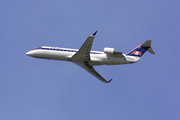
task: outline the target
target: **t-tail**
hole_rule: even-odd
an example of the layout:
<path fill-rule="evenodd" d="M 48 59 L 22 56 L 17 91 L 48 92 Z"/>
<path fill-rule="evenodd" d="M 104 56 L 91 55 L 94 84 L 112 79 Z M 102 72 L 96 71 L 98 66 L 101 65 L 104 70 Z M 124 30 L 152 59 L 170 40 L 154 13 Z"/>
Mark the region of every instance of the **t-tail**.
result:
<path fill-rule="evenodd" d="M 144 44 L 138 46 L 127 54 L 127 55 L 132 56 L 140 57 L 147 51 L 151 53 L 151 54 L 155 54 L 151 47 L 151 40 L 147 40 Z"/>

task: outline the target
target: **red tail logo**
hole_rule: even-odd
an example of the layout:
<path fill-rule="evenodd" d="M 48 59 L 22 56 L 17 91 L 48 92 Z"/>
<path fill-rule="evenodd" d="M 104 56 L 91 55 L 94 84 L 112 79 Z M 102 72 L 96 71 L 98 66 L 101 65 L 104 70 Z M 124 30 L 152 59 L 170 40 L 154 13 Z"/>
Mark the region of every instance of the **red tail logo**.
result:
<path fill-rule="evenodd" d="M 136 55 L 140 55 L 141 56 L 142 55 L 141 51 L 133 51 L 133 53 L 131 54 Z"/>

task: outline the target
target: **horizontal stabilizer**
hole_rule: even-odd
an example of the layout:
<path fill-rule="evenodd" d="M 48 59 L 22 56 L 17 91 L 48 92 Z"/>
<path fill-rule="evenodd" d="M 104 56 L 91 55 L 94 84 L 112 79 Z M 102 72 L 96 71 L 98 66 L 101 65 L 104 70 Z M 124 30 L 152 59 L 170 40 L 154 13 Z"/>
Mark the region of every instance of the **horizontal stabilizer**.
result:
<path fill-rule="evenodd" d="M 148 48 L 150 49 L 146 50 L 152 54 L 156 54 L 155 53 L 152 49 L 153 48 Z"/>
<path fill-rule="evenodd" d="M 144 44 L 143 43 L 141 47 L 145 48 L 146 50 L 152 54 L 154 54 L 156 53 L 152 50 L 151 45 L 151 40 L 147 40 Z"/>
<path fill-rule="evenodd" d="M 142 47 L 151 47 L 151 40 L 147 40 L 143 45 L 142 43 Z"/>

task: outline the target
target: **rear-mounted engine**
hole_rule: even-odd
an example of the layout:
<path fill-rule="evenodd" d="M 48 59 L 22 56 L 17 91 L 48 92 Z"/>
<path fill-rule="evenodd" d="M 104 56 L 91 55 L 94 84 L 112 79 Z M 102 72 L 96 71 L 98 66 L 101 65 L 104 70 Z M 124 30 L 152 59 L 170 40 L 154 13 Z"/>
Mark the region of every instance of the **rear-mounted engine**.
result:
<path fill-rule="evenodd" d="M 117 51 L 113 48 L 105 47 L 104 49 L 104 53 L 109 54 L 107 55 L 111 55 L 122 54 L 122 52 Z"/>

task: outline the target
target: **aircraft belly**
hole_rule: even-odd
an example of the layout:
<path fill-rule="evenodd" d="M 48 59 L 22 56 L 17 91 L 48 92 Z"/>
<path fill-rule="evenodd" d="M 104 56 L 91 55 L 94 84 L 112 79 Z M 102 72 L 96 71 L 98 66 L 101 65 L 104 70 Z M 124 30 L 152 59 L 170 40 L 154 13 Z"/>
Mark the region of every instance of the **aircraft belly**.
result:
<path fill-rule="evenodd" d="M 72 52 L 68 52 L 54 51 L 42 50 L 38 50 L 37 52 L 36 50 L 34 57 L 39 58 L 47 59 L 60 60 L 69 60 L 70 58 L 74 53 Z"/>
<path fill-rule="evenodd" d="M 49 53 L 48 56 L 50 59 L 61 60 L 69 60 L 73 54 L 72 52 L 67 52 L 55 51 L 51 51 L 50 55 Z"/>
<path fill-rule="evenodd" d="M 115 65 L 126 64 L 127 61 L 123 58 L 121 57 L 106 57 L 108 58 L 103 58 L 103 63 L 107 65 Z"/>
<path fill-rule="evenodd" d="M 95 55 L 91 55 L 91 60 L 90 58 L 89 64 L 93 66 L 94 65 L 103 65 L 104 64 L 102 60 L 102 56 L 100 54 L 99 56 Z"/>
<path fill-rule="evenodd" d="M 106 54 L 102 54 L 92 55 L 91 53 L 91 59 L 89 63 L 92 65 L 118 65 L 131 63 L 133 62 L 128 61 L 126 58 L 122 57 L 107 56 Z"/>

